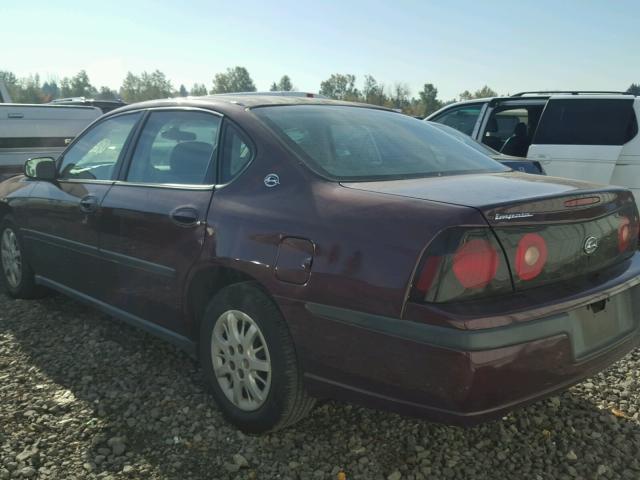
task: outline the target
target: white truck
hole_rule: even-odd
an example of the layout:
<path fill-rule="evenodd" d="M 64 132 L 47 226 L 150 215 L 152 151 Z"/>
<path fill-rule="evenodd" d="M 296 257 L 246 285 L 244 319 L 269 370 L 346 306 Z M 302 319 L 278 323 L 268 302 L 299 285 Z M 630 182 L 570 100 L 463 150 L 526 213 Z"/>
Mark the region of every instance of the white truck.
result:
<path fill-rule="evenodd" d="M 102 115 L 102 111 L 97 107 L 54 105 L 0 103 L 0 180 L 4 179 L 22 172 L 23 164 L 28 158 L 42 156 L 57 157 L 71 140 L 95 119 Z M 8 91 L 0 80 L 0 98 L 2 102 L 11 100 Z"/>
<path fill-rule="evenodd" d="M 633 191 L 636 199 L 640 204 L 640 136 L 638 132 L 638 120 L 640 116 L 640 98 L 619 92 L 590 92 L 571 91 L 567 92 L 525 92 L 508 97 L 498 97 L 472 100 L 449 105 L 427 117 L 428 120 L 445 124 L 465 133 L 504 154 L 521 157 L 540 162 L 548 175 L 571 178 L 626 187 Z"/>

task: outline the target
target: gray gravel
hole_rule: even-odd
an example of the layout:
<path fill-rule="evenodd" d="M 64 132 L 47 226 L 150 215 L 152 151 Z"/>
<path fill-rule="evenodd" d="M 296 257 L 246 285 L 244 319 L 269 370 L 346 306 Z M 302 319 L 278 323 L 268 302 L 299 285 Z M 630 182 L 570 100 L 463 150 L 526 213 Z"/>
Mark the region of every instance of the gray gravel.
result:
<path fill-rule="evenodd" d="M 203 392 L 197 367 L 187 356 L 167 344 L 59 295 L 38 301 L 12 301 L 0 295 L 0 478 L 83 479 L 147 478 L 152 479 L 390 479 L 574 479 L 640 479 L 640 351 L 636 351 L 605 372 L 563 394 L 509 415 L 505 419 L 470 429 L 449 427 L 335 402 L 321 404 L 308 419 L 288 430 L 260 437 L 245 436 L 224 422 L 213 401 Z"/>

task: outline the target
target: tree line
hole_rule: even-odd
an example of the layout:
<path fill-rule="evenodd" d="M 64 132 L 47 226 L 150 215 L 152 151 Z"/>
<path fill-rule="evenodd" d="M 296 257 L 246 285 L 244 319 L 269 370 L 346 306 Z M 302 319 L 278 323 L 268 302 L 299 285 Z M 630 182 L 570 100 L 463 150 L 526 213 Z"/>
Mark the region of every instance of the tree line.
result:
<path fill-rule="evenodd" d="M 209 89 L 204 83 L 195 83 L 189 88 L 182 84 L 176 88 L 163 72 L 158 70 L 136 74 L 128 72 L 118 91 L 106 86 L 94 86 L 84 70 L 71 77 L 41 81 L 41 77 L 37 74 L 18 79 L 12 72 L 0 70 L 0 80 L 4 81 L 15 103 L 45 103 L 57 98 L 78 97 L 87 97 L 103 100 L 121 99 L 127 103 L 178 96 L 201 96 L 209 94 L 243 92 L 253 92 L 257 90 L 254 82 L 246 68 L 237 66 L 215 74 Z M 356 75 L 336 73 L 320 83 L 319 93 L 333 99 L 362 102 L 389 107 L 417 116 L 425 116 L 448 104 L 461 100 L 497 96 L 497 92 L 486 85 L 472 92 L 466 90 L 453 99 L 443 100 L 438 97 L 438 89 L 431 83 L 425 83 L 420 91 L 413 94 L 406 83 L 399 82 L 389 85 L 378 82 L 372 75 L 365 75 L 362 83 L 358 85 Z M 289 91 L 296 90 L 289 75 L 284 75 L 278 80 L 273 82 L 270 87 L 270 91 Z M 626 92 L 640 96 L 640 84 L 633 83 Z"/>

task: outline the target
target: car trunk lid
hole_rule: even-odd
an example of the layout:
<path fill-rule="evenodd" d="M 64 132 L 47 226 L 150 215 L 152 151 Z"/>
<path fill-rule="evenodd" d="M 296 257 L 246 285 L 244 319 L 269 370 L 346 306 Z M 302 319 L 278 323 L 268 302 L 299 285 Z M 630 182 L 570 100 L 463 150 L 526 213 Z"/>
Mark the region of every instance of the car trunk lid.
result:
<path fill-rule="evenodd" d="M 467 206 L 479 210 L 491 227 L 505 254 L 515 289 L 523 289 L 594 273 L 626 259 L 637 249 L 638 227 L 638 214 L 631 192 L 620 188 L 594 185 L 572 180 L 513 173 L 499 174 L 465 175 L 381 182 L 348 183 L 346 187 Z M 524 256 L 530 247 L 530 255 Z M 541 261 L 544 265 L 538 272 Z"/>

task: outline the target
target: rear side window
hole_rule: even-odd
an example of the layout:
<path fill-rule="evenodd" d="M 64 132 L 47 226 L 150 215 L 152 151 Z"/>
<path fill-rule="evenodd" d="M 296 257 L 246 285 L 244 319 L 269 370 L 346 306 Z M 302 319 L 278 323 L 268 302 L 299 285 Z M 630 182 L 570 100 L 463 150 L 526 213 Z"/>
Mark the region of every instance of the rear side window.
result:
<path fill-rule="evenodd" d="M 220 118 L 214 115 L 203 112 L 191 111 L 157 111 L 151 113 L 145 124 L 132 157 L 126 181 L 141 183 L 174 184 L 199 185 L 213 183 L 211 166 L 217 142 Z"/>
<path fill-rule="evenodd" d="M 633 108 L 633 99 L 552 99 L 548 103 L 544 111 L 533 142 L 535 144 L 580 145 L 622 145 L 632 139 L 638 132 L 637 120 Z"/>
<path fill-rule="evenodd" d="M 453 108 L 433 119 L 433 121 L 449 126 L 468 135 L 472 134 L 475 125 L 482 108 L 482 104 L 472 104 L 474 105 L 469 105 Z"/>
<path fill-rule="evenodd" d="M 459 141 L 428 122 L 420 121 L 402 114 L 382 110 L 344 106 L 315 105 L 257 107 L 252 111 L 270 126 L 274 132 L 288 144 L 308 166 L 321 175 L 337 181 L 382 180 L 482 172 L 498 172 L 508 170 L 496 161 Z"/>
<path fill-rule="evenodd" d="M 251 144 L 241 132 L 233 125 L 227 122 L 224 135 L 223 148 L 220 167 L 220 178 L 219 183 L 228 183 L 241 173 L 244 168 L 251 160 L 253 154 Z"/>

